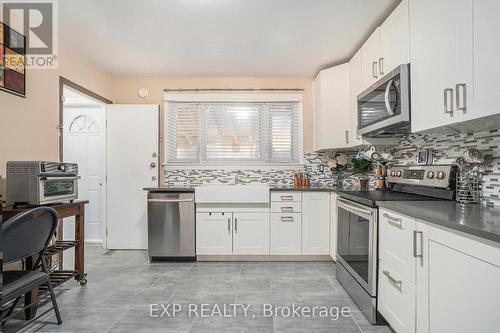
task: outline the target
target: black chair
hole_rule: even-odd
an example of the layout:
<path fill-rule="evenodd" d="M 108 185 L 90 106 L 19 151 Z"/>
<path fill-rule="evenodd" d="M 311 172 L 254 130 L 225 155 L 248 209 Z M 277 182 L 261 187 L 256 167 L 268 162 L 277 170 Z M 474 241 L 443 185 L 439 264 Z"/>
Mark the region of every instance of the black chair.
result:
<path fill-rule="evenodd" d="M 3 310 L 0 314 L 0 319 L 3 327 L 7 320 L 13 316 L 13 312 L 19 301 L 24 295 L 34 289 L 47 284 L 53 307 L 39 315 L 41 316 L 54 309 L 59 326 L 62 322 L 47 267 L 45 253 L 50 241 L 54 235 L 58 224 L 58 214 L 54 209 L 46 207 L 40 207 L 18 214 L 7 221 L 2 225 L 3 237 L 3 263 L 6 264 L 18 261 L 29 257 L 39 255 L 34 266 L 34 270 L 12 271 L 3 271 L 3 294 L 0 300 L 0 306 Z M 23 310 L 31 307 L 39 302 L 35 302 L 31 304 L 24 304 Z"/>

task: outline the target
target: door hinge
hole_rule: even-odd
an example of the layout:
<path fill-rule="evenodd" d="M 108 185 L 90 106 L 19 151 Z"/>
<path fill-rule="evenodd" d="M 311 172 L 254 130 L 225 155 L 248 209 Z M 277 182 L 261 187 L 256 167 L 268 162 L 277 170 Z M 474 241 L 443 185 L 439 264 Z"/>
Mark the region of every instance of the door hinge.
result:
<path fill-rule="evenodd" d="M 60 100 L 63 104 L 65 101 L 65 97 L 63 94 L 60 98 Z"/>

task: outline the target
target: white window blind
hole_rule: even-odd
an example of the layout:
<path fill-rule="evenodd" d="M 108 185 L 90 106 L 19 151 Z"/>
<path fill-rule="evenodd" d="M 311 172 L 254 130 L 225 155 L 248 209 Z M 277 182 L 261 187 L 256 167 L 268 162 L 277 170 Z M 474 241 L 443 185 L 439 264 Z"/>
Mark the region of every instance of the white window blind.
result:
<path fill-rule="evenodd" d="M 211 161 L 240 160 L 261 160 L 260 143 L 260 127 L 261 105 L 254 103 L 247 103 L 245 104 L 208 104 L 204 105 L 203 112 L 205 136 L 205 153 L 204 160 Z"/>
<path fill-rule="evenodd" d="M 218 164 L 252 165 L 275 164 L 285 165 L 301 163 L 302 155 L 302 116 L 301 103 L 297 102 L 207 102 L 201 103 L 175 102 L 169 101 L 167 109 L 167 166 L 176 166 Z"/>
<path fill-rule="evenodd" d="M 168 138 L 167 140 L 168 150 L 171 155 L 168 156 L 169 160 L 174 160 L 195 162 L 199 161 L 199 119 L 201 104 L 193 103 L 176 103 L 169 105 L 168 115 L 169 119 Z"/>

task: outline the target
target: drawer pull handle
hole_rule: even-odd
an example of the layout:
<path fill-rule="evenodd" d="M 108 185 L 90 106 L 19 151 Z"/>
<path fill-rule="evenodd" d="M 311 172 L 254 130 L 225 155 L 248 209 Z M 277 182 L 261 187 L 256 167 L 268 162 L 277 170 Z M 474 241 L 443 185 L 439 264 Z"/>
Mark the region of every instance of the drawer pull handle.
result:
<path fill-rule="evenodd" d="M 294 222 L 294 218 L 292 217 L 281 217 L 281 221 L 284 222 L 292 222 L 292 223 Z"/>
<path fill-rule="evenodd" d="M 282 196 L 280 197 L 282 201 L 291 201 L 293 200 L 293 196 L 289 195 L 287 196 Z"/>
<path fill-rule="evenodd" d="M 293 207 L 281 207 L 281 211 L 284 212 L 292 212 L 294 211 Z"/>
<path fill-rule="evenodd" d="M 403 222 L 402 218 L 397 218 L 390 215 L 386 213 L 384 213 L 383 216 L 385 218 L 389 221 L 388 222 L 402 229 L 402 222 Z"/>
<path fill-rule="evenodd" d="M 397 280 L 393 277 L 390 275 L 389 271 L 385 271 L 384 269 L 383 273 L 389 280 L 391 282 L 399 288 L 397 289 L 401 289 L 402 285 L 402 281 L 401 280 Z"/>

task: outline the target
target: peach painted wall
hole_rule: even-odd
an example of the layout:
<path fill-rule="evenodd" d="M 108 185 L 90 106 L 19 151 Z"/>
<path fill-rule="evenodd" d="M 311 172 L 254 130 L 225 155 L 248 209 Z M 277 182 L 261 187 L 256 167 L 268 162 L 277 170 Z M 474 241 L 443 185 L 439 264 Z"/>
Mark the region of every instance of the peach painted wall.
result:
<path fill-rule="evenodd" d="M 10 160 L 59 160 L 58 132 L 57 127 L 59 120 L 59 79 L 60 75 L 89 89 L 107 98 L 112 100 L 112 77 L 70 50 L 60 48 L 59 57 L 59 70 L 27 70 L 27 76 L 26 99 L 4 92 L 0 91 L 0 175 L 4 176 L 0 185 L 0 194 L 4 194 L 5 163 Z"/>
<path fill-rule="evenodd" d="M 197 88 L 201 89 L 252 88 L 297 88 L 304 89 L 303 96 L 304 94 L 303 106 L 304 112 L 304 151 L 312 151 L 313 108 L 312 97 L 312 78 L 294 77 L 287 78 L 283 77 L 279 78 L 267 77 L 235 77 L 193 78 L 159 77 L 115 77 L 113 81 L 113 99 L 114 103 L 130 104 L 160 104 L 163 115 L 163 97 L 165 88 Z M 146 87 L 149 91 L 149 96 L 144 99 L 138 97 L 138 90 Z"/>

